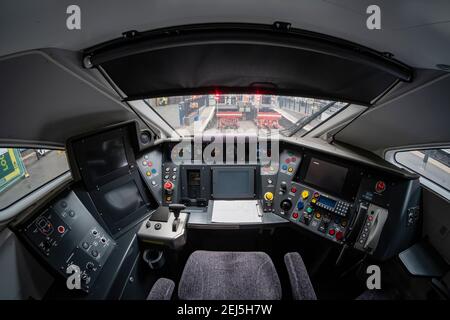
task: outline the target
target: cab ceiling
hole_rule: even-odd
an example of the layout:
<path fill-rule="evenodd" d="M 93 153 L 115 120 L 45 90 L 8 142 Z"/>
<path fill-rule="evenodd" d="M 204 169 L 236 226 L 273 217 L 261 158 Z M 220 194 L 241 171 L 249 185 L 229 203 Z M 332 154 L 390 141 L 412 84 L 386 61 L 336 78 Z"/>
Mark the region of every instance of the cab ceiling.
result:
<path fill-rule="evenodd" d="M 435 68 L 437 64 L 450 64 L 450 2 L 446 0 L 376 0 L 244 0 L 135 0 L 131 1 L 115 0 L 57 0 L 30 1 L 26 0 L 8 0 L 0 2 L 0 55 L 38 48 L 52 47 L 77 51 L 120 36 L 124 31 L 132 30 L 143 31 L 189 24 L 226 22 L 271 24 L 275 21 L 289 22 L 295 28 L 321 33 L 348 40 L 381 52 L 390 52 L 399 60 L 410 66 L 420 68 Z M 81 30 L 70 31 L 66 27 L 66 8 L 73 3 L 79 5 L 81 10 Z M 375 3 L 381 7 L 381 30 L 369 30 L 366 26 L 366 7 Z"/>

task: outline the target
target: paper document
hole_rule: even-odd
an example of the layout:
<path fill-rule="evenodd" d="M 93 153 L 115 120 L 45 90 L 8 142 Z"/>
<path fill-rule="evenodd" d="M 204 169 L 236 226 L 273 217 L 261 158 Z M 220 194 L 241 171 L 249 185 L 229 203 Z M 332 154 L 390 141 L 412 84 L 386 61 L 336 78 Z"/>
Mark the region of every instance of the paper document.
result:
<path fill-rule="evenodd" d="M 213 204 L 212 217 L 211 221 L 214 223 L 254 223 L 262 221 L 261 216 L 260 209 L 257 200 L 232 200 L 228 201 L 222 200 L 214 201 Z"/>

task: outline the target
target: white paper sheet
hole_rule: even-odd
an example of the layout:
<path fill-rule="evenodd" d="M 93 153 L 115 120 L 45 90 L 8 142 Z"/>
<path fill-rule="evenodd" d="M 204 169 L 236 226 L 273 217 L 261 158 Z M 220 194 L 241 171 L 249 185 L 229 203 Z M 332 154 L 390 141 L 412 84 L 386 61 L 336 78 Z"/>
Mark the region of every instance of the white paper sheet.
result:
<path fill-rule="evenodd" d="M 261 222 L 260 209 L 257 200 L 215 200 L 213 204 L 212 219 L 212 223 L 254 223 Z"/>

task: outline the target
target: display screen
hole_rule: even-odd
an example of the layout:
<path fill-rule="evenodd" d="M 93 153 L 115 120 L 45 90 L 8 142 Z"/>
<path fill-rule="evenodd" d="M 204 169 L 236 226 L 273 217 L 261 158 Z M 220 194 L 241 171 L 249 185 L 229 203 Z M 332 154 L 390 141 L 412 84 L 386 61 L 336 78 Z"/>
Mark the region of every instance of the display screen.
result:
<path fill-rule="evenodd" d="M 118 169 L 128 166 L 124 142 L 122 137 L 119 137 L 99 142 L 93 140 L 84 144 L 86 155 L 86 168 L 93 181 L 103 177 Z"/>
<path fill-rule="evenodd" d="M 325 189 L 333 193 L 340 194 L 344 185 L 348 171 L 348 169 L 325 161 L 312 158 L 309 165 L 305 178 L 305 182 L 312 184 L 320 188 Z"/>
<path fill-rule="evenodd" d="M 255 197 L 254 187 L 255 171 L 254 167 L 248 168 L 233 168 L 227 167 L 225 168 L 213 168 L 213 197 L 216 199 L 251 199 Z"/>
<path fill-rule="evenodd" d="M 121 220 L 132 214 L 140 208 L 145 205 L 144 201 L 135 182 L 132 180 L 109 190 L 105 190 L 101 197 L 100 196 L 97 204 L 101 211 L 105 213 L 104 216 L 108 221 L 116 222 Z"/>
<path fill-rule="evenodd" d="M 326 197 L 320 196 L 319 200 L 318 201 L 324 205 L 326 205 L 326 206 L 334 208 L 336 204 L 336 201 L 332 199 Z"/>

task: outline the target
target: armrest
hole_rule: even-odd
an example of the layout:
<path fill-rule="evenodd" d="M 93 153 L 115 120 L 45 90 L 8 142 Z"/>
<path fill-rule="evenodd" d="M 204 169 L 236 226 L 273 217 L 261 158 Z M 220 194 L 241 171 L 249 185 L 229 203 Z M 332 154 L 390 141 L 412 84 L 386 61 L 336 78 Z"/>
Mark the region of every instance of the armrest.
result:
<path fill-rule="evenodd" d="M 171 280 L 166 278 L 161 278 L 156 281 L 151 290 L 147 298 L 147 300 L 170 300 L 172 296 L 175 287 L 175 283 Z"/>
<path fill-rule="evenodd" d="M 306 268 L 302 259 L 299 253 L 295 252 L 290 252 L 292 253 L 287 253 L 284 257 L 284 259 L 287 269 L 290 281 L 293 298 L 296 300 L 316 300 L 317 298 Z"/>

